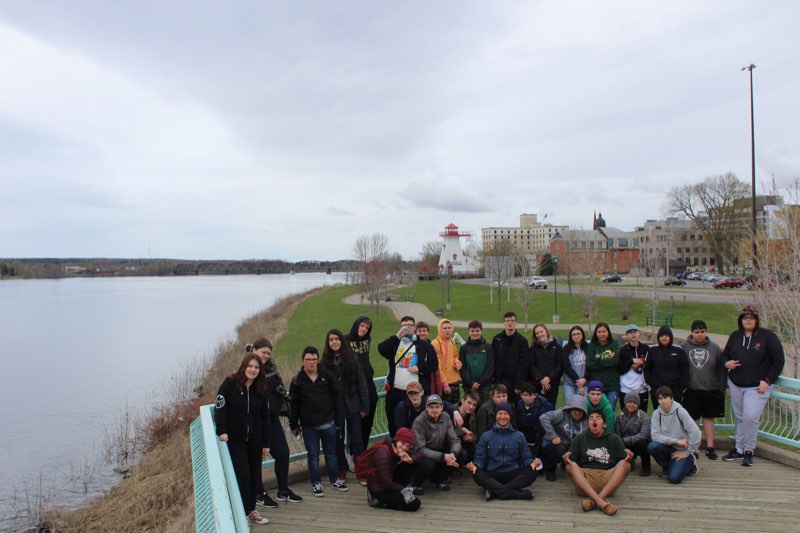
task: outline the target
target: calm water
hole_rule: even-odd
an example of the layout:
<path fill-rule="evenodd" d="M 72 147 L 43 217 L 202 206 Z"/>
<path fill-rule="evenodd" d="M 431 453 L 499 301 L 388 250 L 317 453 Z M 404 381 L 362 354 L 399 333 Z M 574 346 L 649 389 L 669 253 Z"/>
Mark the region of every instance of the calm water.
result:
<path fill-rule="evenodd" d="M 235 325 L 247 316 L 272 304 L 278 297 L 327 284 L 344 282 L 344 274 L 300 274 L 294 275 L 113 278 L 0 281 L 0 387 L 3 397 L 0 413 L 0 531 L 17 531 L 24 523 L 18 515 L 26 512 L 25 491 L 36 493 L 40 474 L 44 495 L 51 503 L 73 506 L 107 489 L 119 476 L 97 459 L 104 448 L 104 428 L 111 428 L 126 405 L 140 409 L 164 398 L 170 377 L 213 353 L 219 342 L 233 336 Z M 82 480 L 90 477 L 87 495 Z M 83 474 L 95 466 L 91 477 Z"/>

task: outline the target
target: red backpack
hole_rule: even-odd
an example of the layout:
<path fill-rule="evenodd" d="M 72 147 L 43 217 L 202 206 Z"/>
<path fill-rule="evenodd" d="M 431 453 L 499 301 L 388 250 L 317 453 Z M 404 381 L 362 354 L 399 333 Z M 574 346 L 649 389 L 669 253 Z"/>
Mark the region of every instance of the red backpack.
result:
<path fill-rule="evenodd" d="M 355 459 L 355 467 L 354 472 L 356 479 L 360 482 L 366 482 L 371 474 L 374 472 L 375 468 L 372 464 L 372 456 L 381 448 L 386 448 L 391 454 L 391 439 L 388 437 L 382 441 L 376 443 L 371 446 L 364 452 Z"/>

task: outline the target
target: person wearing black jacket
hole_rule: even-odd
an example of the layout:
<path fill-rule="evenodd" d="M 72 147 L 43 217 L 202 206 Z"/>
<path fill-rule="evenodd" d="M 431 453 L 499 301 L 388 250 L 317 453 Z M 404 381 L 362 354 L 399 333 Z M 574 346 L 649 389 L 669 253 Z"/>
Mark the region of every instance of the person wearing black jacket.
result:
<path fill-rule="evenodd" d="M 430 390 L 430 378 L 438 369 L 438 358 L 434 349 L 428 342 L 417 338 L 415 331 L 415 321 L 413 317 L 405 316 L 400 319 L 401 326 L 397 333 L 378 344 L 378 351 L 388 362 L 388 371 L 386 379 L 386 390 L 385 405 L 390 435 L 395 435 L 396 429 L 392 415 L 398 403 L 405 399 L 407 385 L 411 382 L 418 381 L 425 390 Z"/>
<path fill-rule="evenodd" d="M 261 476 L 261 462 L 269 454 L 270 442 L 270 430 L 267 393 L 267 380 L 263 373 L 261 359 L 255 354 L 246 354 L 238 370 L 226 378 L 219 389 L 215 404 L 215 418 L 216 432 L 220 441 L 227 442 L 243 505 L 249 521 L 258 524 L 265 524 L 269 521 L 255 510 L 258 482 Z"/>
<path fill-rule="evenodd" d="M 494 336 L 491 344 L 494 355 L 495 369 L 493 379 L 494 384 L 501 383 L 505 385 L 509 392 L 509 401 L 513 406 L 519 398 L 522 386 L 526 381 L 528 376 L 529 356 L 529 347 L 527 339 L 516 330 L 517 324 L 516 314 L 512 311 L 507 311 L 503 317 L 503 331 Z"/>
<path fill-rule="evenodd" d="M 288 416 L 288 392 L 285 388 L 283 381 L 272 358 L 273 345 L 267 338 L 261 337 L 245 347 L 246 352 L 257 354 L 262 364 L 262 369 L 267 381 L 267 394 L 269 409 L 269 421 L 271 437 L 270 455 L 274 458 L 274 471 L 278 486 L 277 501 L 296 503 L 302 502 L 302 498 L 291 491 L 288 486 L 289 449 L 279 416 Z M 269 496 L 264 487 L 262 476 L 259 475 L 256 503 L 271 508 L 277 508 L 278 504 Z"/>
<path fill-rule="evenodd" d="M 303 350 L 302 358 L 303 366 L 293 378 L 290 389 L 292 400 L 292 407 L 290 411 L 290 426 L 292 434 L 296 437 L 301 434 L 308 454 L 307 465 L 314 496 L 324 497 L 319 466 L 320 440 L 321 440 L 331 487 L 345 492 L 349 488 L 338 480 L 338 465 L 336 452 L 337 436 L 337 428 L 341 428 L 344 422 L 344 406 L 336 377 L 319 364 L 319 351 L 311 345 Z"/>
<path fill-rule="evenodd" d="M 541 457 L 541 447 L 544 434 L 544 429 L 540 422 L 541 415 L 555 409 L 554 405 L 547 401 L 544 396 L 536 394 L 536 386 L 531 383 L 524 383 L 521 392 L 521 398 L 515 407 L 516 413 L 517 429 L 522 432 L 526 439 L 533 458 Z"/>
<path fill-rule="evenodd" d="M 759 312 L 752 306 L 744 306 L 738 318 L 738 330 L 731 333 L 722 354 L 728 373 L 728 384 L 732 407 L 736 421 L 736 448 L 723 457 L 727 462 L 742 458 L 742 466 L 753 466 L 753 454 L 756 444 L 760 417 L 771 395 L 771 388 L 780 376 L 785 363 L 784 351 L 780 340 L 774 332 L 760 326 Z"/>
<path fill-rule="evenodd" d="M 648 397 L 647 386 L 644 379 L 643 370 L 649 350 L 649 346 L 641 342 L 639 328 L 634 324 L 629 324 L 625 329 L 626 343 L 620 347 L 618 369 L 619 367 L 621 393 L 619 397 L 620 408 L 624 412 L 626 408 L 625 396 L 629 392 L 636 392 L 640 397 L 639 408 L 645 412 L 648 412 Z"/>
<path fill-rule="evenodd" d="M 656 391 L 659 387 L 666 386 L 672 390 L 675 401 L 682 402 L 683 394 L 689 384 L 690 378 L 689 358 L 683 349 L 673 344 L 673 334 L 669 326 L 661 326 L 658 331 L 657 336 L 658 343 L 649 348 L 643 371 L 645 380 L 650 389 L 651 398 L 654 406 L 658 405 Z"/>
<path fill-rule="evenodd" d="M 369 317 L 361 315 L 355 320 L 347 336 L 351 348 L 358 358 L 360 368 L 364 376 L 368 391 L 369 401 L 369 409 L 366 416 L 361 419 L 362 449 L 367 449 L 377 407 L 378 399 L 377 389 L 374 384 L 374 370 L 370 361 L 370 356 L 372 321 Z"/>
<path fill-rule="evenodd" d="M 556 405 L 558 396 L 561 377 L 563 373 L 562 362 L 562 350 L 561 343 L 554 339 L 545 324 L 536 324 L 533 329 L 530 352 L 530 369 L 529 374 L 538 382 L 543 395 L 552 405 Z"/>

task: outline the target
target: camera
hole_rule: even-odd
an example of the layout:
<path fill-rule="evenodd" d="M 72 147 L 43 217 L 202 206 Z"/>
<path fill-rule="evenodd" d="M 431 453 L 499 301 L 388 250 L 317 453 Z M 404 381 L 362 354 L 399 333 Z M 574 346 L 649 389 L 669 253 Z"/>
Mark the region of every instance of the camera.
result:
<path fill-rule="evenodd" d="M 275 389 L 276 394 L 281 398 L 287 402 L 292 402 L 292 398 L 291 394 L 287 391 L 283 385 L 284 384 L 279 384 Z"/>

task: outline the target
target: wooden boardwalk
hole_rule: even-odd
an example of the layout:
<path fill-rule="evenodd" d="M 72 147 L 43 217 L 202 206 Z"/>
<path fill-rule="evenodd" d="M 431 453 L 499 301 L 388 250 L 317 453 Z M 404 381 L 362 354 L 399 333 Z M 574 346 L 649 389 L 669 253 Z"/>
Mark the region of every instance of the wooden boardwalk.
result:
<path fill-rule="evenodd" d="M 547 482 L 542 475 L 534 485 L 535 498 L 532 502 L 514 501 L 484 501 L 482 492 L 468 474 L 453 477 L 452 491 L 442 493 L 427 483 L 420 512 L 408 513 L 371 508 L 366 504 L 366 488 L 351 480 L 349 493 L 342 493 L 325 486 L 325 498 L 313 498 L 307 480 L 292 484 L 293 490 L 305 498 L 301 504 L 281 504 L 278 509 L 258 509 L 271 520 L 267 526 L 253 526 L 251 531 L 290 532 L 520 532 L 600 531 L 733 532 L 800 532 L 800 470 L 757 457 L 754 468 L 743 468 L 739 462 L 708 461 L 703 455 L 698 461 L 699 473 L 678 485 L 672 485 L 655 475 L 659 470 L 654 462 L 654 475 L 648 478 L 638 477 L 638 466 L 611 500 L 619 506 L 619 514 L 609 518 L 599 511 L 582 512 L 579 498 L 562 470 L 556 482 Z"/>

